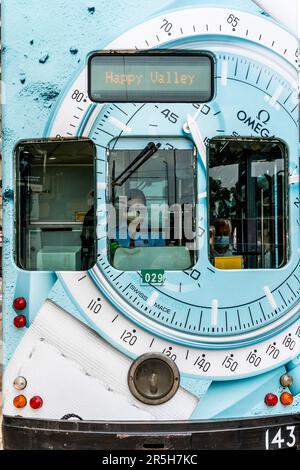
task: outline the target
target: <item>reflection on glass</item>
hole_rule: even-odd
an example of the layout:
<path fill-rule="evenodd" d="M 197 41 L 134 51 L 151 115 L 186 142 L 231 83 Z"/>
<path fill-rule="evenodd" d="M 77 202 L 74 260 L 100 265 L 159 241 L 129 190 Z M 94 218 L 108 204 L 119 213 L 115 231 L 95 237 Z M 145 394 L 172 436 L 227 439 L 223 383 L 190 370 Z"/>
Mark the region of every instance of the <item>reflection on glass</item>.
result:
<path fill-rule="evenodd" d="M 277 269 L 286 264 L 288 255 L 288 245 L 287 220 L 288 216 L 287 203 L 287 165 L 285 148 L 283 144 L 275 140 L 233 139 L 216 138 L 210 142 L 209 157 L 209 204 L 210 226 L 210 258 L 213 265 L 221 269 Z"/>
<path fill-rule="evenodd" d="M 160 144 L 149 142 L 145 147 L 138 150 L 111 150 L 108 155 L 109 169 L 109 193 L 108 256 L 112 265 L 119 270 L 132 271 L 148 269 L 180 270 L 190 268 L 196 261 L 195 230 L 196 208 L 195 203 L 196 175 L 194 166 L 195 160 L 195 154 L 194 149 L 180 150 L 162 150 Z"/>
<path fill-rule="evenodd" d="M 22 268 L 27 270 L 60 271 L 85 270 L 95 265 L 95 239 L 94 176 L 94 148 L 90 140 L 76 140 L 23 142 L 17 147 L 16 156 L 17 172 L 16 176 L 17 190 L 17 264 Z"/>

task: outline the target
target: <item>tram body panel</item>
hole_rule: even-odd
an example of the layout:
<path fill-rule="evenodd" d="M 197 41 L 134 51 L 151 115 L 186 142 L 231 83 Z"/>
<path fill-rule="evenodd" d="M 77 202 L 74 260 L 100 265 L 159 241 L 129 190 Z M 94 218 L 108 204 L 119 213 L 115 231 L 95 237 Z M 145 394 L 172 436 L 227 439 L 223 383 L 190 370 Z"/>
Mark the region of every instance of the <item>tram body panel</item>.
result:
<path fill-rule="evenodd" d="M 101 424 L 113 422 L 127 423 L 134 434 L 136 422 L 155 424 L 156 436 L 163 432 L 165 422 L 188 423 L 177 431 L 204 432 L 207 421 L 217 430 L 230 419 L 259 428 L 259 419 L 268 419 L 254 447 L 277 446 L 265 439 L 265 430 L 282 426 L 286 447 L 299 445 L 300 362 L 299 163 L 298 43 L 292 18 L 296 17 L 296 2 L 291 1 L 290 11 L 282 12 L 271 2 L 211 1 L 159 2 L 113 2 L 103 11 L 99 0 L 94 7 L 75 5 L 67 0 L 50 4 L 46 20 L 33 0 L 24 20 L 30 29 L 12 35 L 11 21 L 20 22 L 25 13 L 21 0 L 3 6 L 3 75 L 5 99 L 3 114 L 4 293 L 3 300 L 4 336 L 4 438 L 7 448 L 14 448 L 11 425 L 22 431 L 22 423 L 13 419 L 38 420 L 100 422 L 97 431 L 107 446 Z M 175 91 L 177 86 L 192 86 L 198 75 L 184 69 L 184 59 L 208 57 L 213 71 L 208 98 L 174 102 L 135 99 L 101 102 L 92 88 L 93 57 L 109 57 L 109 51 L 126 60 L 142 51 L 155 63 L 152 80 Z M 194 236 L 175 241 L 176 222 L 171 228 L 171 243 L 159 221 L 157 240 L 134 244 L 116 234 L 107 235 L 112 223 L 106 207 L 111 206 L 120 212 L 120 201 L 131 192 L 145 197 L 148 217 L 152 216 L 152 203 L 192 207 Z M 160 396 L 154 364 L 159 368 L 163 362 L 173 382 L 168 393 Z M 128 75 L 110 74 L 108 87 L 131 79 L 137 96 L 142 80 L 137 64 L 137 71 Z M 139 374 L 140 358 L 153 361 L 154 372 L 146 385 Z M 84 229 L 93 231 L 94 248 L 88 247 L 95 263 L 86 258 L 83 239 Z M 171 73 L 155 62 L 158 55 L 161 62 L 178 55 L 178 70 Z M 230 249 L 215 249 L 226 235 L 218 233 L 220 225 L 231 233 Z M 72 168 L 55 145 L 65 138 L 66 152 L 74 163 Z M 130 169 L 144 151 L 147 159 L 131 174 Z M 24 395 L 26 404 L 17 408 L 15 398 Z M 139 384 L 151 388 L 143 395 L 137 390 Z M 85 226 L 89 212 L 93 227 Z M 194 445 L 210 447 L 209 440 Z M 40 163 L 32 160 L 35 153 L 39 155 Z M 89 153 L 88 164 L 82 159 Z"/>

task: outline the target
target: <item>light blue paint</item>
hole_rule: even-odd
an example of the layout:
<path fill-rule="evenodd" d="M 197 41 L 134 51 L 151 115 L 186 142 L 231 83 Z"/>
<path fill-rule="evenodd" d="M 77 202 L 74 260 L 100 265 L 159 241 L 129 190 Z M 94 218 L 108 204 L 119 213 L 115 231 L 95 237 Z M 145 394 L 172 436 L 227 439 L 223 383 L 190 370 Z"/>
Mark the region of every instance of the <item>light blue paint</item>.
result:
<path fill-rule="evenodd" d="M 199 403 L 197 408 L 192 415 L 192 419 L 197 419 L 201 420 L 210 419 L 222 419 L 235 418 L 243 416 L 251 416 L 251 412 L 254 407 L 264 403 L 264 398 L 268 391 L 275 393 L 278 389 L 279 378 L 285 372 L 285 368 L 280 368 L 253 378 L 240 380 L 229 382 L 213 382 L 210 386 L 204 398 Z M 278 414 L 280 409 L 280 405 L 271 409 L 263 404 L 265 414 Z"/>
<path fill-rule="evenodd" d="M 85 319 L 68 294 L 61 284 L 60 280 L 57 280 L 48 296 L 48 299 L 55 303 L 59 307 L 64 310 L 68 312 L 80 321 L 88 325 L 87 321 Z"/>
<path fill-rule="evenodd" d="M 47 297 L 52 287 L 56 281 L 56 275 L 53 273 L 47 273 L 29 272 L 18 270 L 17 275 L 14 297 L 24 297 L 27 302 L 26 308 L 22 312 L 27 318 L 27 327 L 29 327 L 43 303 Z"/>
<path fill-rule="evenodd" d="M 104 0 L 56 0 L 51 2 L 44 0 L 7 0 L 2 6 L 2 55 L 5 104 L 3 110 L 3 142 L 4 160 L 3 164 L 4 212 L 5 223 L 3 248 L 4 286 L 3 312 L 4 322 L 4 360 L 6 365 L 25 332 L 11 329 L 13 317 L 12 301 L 15 296 L 23 296 L 29 300 L 30 313 L 26 311 L 30 323 L 46 297 L 87 325 L 96 328 L 81 311 L 54 273 L 37 274 L 18 271 L 14 263 L 14 237 L 13 148 L 20 139 L 40 137 L 49 134 L 54 117 L 59 110 L 59 104 L 75 78 L 85 66 L 87 55 L 92 51 L 100 49 L 122 33 L 161 12 L 168 12 L 191 6 L 212 5 L 219 7 L 226 6 L 262 14 L 261 10 L 249 0 L 214 1 L 188 0 L 169 1 L 153 0 L 112 0 L 108 2 Z M 185 375 L 181 378 L 181 385 L 200 399 L 199 404 L 191 419 L 208 419 L 271 415 L 285 413 L 287 409 L 280 405 L 271 409 L 265 406 L 263 400 L 266 393 L 271 392 L 280 394 L 279 378 L 287 370 L 283 366 L 258 376 L 235 381 L 215 382 Z M 231 273 L 231 285 L 235 286 L 237 301 L 245 300 L 245 286 L 251 286 L 251 290 L 258 290 L 262 284 L 262 273 L 244 273 L 240 283 L 240 273 Z M 293 254 L 289 264 L 281 271 L 269 273 L 269 282 L 276 286 L 295 263 L 299 229 L 294 219 L 291 225 L 292 250 Z M 284 139 L 288 142 L 291 157 L 290 172 L 298 168 L 298 145 L 295 136 L 298 130 L 291 125 L 285 131 Z M 295 377 L 291 391 L 296 395 L 294 404 L 289 410 L 293 412 L 299 411 L 300 372 L 299 359 L 288 364 L 287 369 Z M 228 87 L 227 92 L 218 94 L 218 99 L 211 103 L 217 113 L 220 105 L 231 115 L 233 90 Z M 145 107 L 145 112 L 135 126 L 135 131 L 142 133 L 150 115 Z M 282 125 L 287 117 L 283 110 L 279 110 L 275 130 L 282 135 Z M 233 92 L 237 102 L 244 103 L 244 89 L 236 87 Z M 247 97 L 249 107 L 256 106 L 256 94 L 249 91 Z M 210 303 L 212 293 L 205 289 L 201 292 L 203 303 Z M 299 185 L 290 186 L 290 197 L 293 201 L 299 194 Z M 199 188 L 206 184 L 206 175 L 199 171 Z M 227 283 L 225 299 L 229 303 L 232 292 Z M 170 129 L 166 125 L 162 116 L 159 125 L 170 134 Z M 221 286 L 221 273 L 217 273 L 215 285 Z M 232 130 L 226 121 L 221 124 L 230 134 Z M 116 343 L 110 343 L 125 354 L 126 350 Z M 204 129 L 208 136 L 212 137 L 213 127 Z M 177 47 L 177 43 L 170 42 L 163 47 Z M 80 132 L 82 132 L 90 114 L 81 124 Z M 242 126 L 237 130 L 242 134 L 249 134 Z M 188 301 L 188 294 L 182 293 L 181 300 Z M 172 279 L 175 283 L 179 280 L 175 273 Z M 170 309 L 177 305 L 170 299 Z M 271 96 L 275 90 L 272 85 L 269 91 Z M 108 337 L 97 331 L 108 341 Z M 212 39 L 208 34 L 204 39 Z M 96 11 L 88 10 L 94 6 Z M 177 108 L 183 110 L 184 104 Z M 265 298 L 262 305 L 267 306 Z M 274 21 L 266 16 L 267 21 Z M 177 128 L 175 134 L 180 134 Z"/>
<path fill-rule="evenodd" d="M 200 379 L 196 377 L 191 378 L 185 374 L 181 376 L 180 381 L 180 386 L 191 393 L 197 397 L 201 400 L 205 395 L 211 383 L 211 381 L 210 380 Z"/>
<path fill-rule="evenodd" d="M 300 394 L 300 359 L 297 359 L 299 360 L 287 364 L 287 370 L 289 374 L 290 375 L 291 375 L 293 379 L 293 383 L 290 387 L 291 392 L 294 396 Z"/>

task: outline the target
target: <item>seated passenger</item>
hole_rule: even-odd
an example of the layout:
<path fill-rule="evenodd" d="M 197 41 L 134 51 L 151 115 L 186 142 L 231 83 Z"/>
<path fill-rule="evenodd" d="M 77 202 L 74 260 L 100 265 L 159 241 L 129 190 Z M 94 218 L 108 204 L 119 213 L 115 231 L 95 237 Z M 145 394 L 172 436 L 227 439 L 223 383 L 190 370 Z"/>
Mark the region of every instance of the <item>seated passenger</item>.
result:
<path fill-rule="evenodd" d="M 148 224 L 148 214 L 146 206 L 146 198 L 142 190 L 136 189 L 131 189 L 127 197 L 127 220 L 122 221 L 116 230 L 116 235 L 115 242 L 112 243 L 115 249 L 119 246 L 127 248 L 132 247 L 154 247 L 165 246 L 165 241 L 162 237 L 163 234 L 152 231 Z"/>
<path fill-rule="evenodd" d="M 216 219 L 213 223 L 213 233 L 212 242 L 213 246 L 212 247 L 213 257 L 226 257 L 233 256 L 233 251 L 231 243 L 232 227 L 231 222 L 227 219 Z"/>

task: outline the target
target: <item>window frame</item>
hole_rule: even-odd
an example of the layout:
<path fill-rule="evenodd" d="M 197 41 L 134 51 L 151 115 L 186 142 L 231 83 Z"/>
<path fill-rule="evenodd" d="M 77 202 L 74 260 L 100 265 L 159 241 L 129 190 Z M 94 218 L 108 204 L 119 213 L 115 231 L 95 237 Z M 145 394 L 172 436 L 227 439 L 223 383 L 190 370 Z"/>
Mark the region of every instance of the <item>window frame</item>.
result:
<path fill-rule="evenodd" d="M 195 209 L 195 217 L 193 222 L 195 234 L 195 253 L 193 262 L 188 269 L 193 269 L 199 261 L 200 256 L 199 247 L 199 231 L 198 222 L 199 218 L 198 195 L 198 188 L 199 176 L 197 166 L 197 149 L 192 139 L 188 137 L 164 135 L 160 135 L 159 138 L 163 140 L 170 139 L 181 139 L 189 141 L 192 145 L 191 152 L 193 152 L 193 166 L 194 176 L 193 180 L 195 195 L 194 203 Z M 125 149 L 119 148 L 115 148 L 115 143 L 118 138 L 113 138 L 109 143 L 106 151 L 107 167 L 107 175 L 106 173 L 107 182 L 109 182 L 111 178 L 111 174 L 109 172 L 109 153 L 113 151 L 122 150 L 131 150 L 126 147 Z M 139 135 L 137 136 L 123 136 L 122 138 L 126 140 L 136 139 L 142 141 L 149 141 L 153 140 L 156 141 L 158 137 L 149 135 Z M 109 248 L 109 237 L 107 237 L 107 248 L 106 257 L 108 262 L 112 268 L 118 270 L 113 264 L 110 259 Z M 109 196 L 111 196 L 111 188 L 108 188 L 106 195 L 106 203 L 111 201 Z M 167 271 L 172 273 L 181 272 L 181 269 L 168 269 Z M 135 151 L 140 149 L 138 147 L 130 149 Z M 187 149 L 175 148 L 178 150 L 189 150 Z M 127 270 L 126 272 L 135 272 L 137 271 Z M 171 150 L 163 148 L 159 150 Z M 109 233 L 108 229 L 107 233 Z"/>
<path fill-rule="evenodd" d="M 266 268 L 250 268 L 234 269 L 235 272 L 264 272 L 262 271 L 269 272 L 275 271 L 276 272 L 285 268 L 291 259 L 291 247 L 290 202 L 289 177 L 289 146 L 283 139 L 275 137 L 269 137 L 265 138 L 252 136 L 228 136 L 215 136 L 210 139 L 207 152 L 207 176 L 206 174 L 208 200 L 207 201 L 207 228 L 208 232 L 207 243 L 207 247 L 208 261 L 211 266 L 218 271 L 226 272 L 227 270 L 218 268 L 213 265 L 211 261 L 210 235 L 210 208 L 211 210 L 210 184 L 209 180 L 210 176 L 210 159 L 211 145 L 216 142 L 226 141 L 236 143 L 240 142 L 259 143 L 273 143 L 278 145 L 282 152 L 282 158 L 284 162 L 284 210 L 282 214 L 284 222 L 283 226 L 286 246 L 282 262 L 278 267 Z"/>
<path fill-rule="evenodd" d="M 14 249 L 13 260 L 17 268 L 28 273 L 53 273 L 57 271 L 29 269 L 23 266 L 20 261 L 20 244 L 21 238 L 19 234 L 21 213 L 19 205 L 20 195 L 18 183 L 19 167 L 19 154 L 20 156 L 19 147 L 26 145 L 44 144 L 51 143 L 75 143 L 86 142 L 90 144 L 93 151 L 92 157 L 93 159 L 93 174 L 94 206 L 95 234 L 94 247 L 94 263 L 90 270 L 96 264 L 97 260 L 97 209 L 96 205 L 97 197 L 97 151 L 95 143 L 91 139 L 84 137 L 63 137 L 59 136 L 59 137 L 24 139 L 19 140 L 14 146 L 13 157 L 14 197 L 13 221 L 14 229 L 13 245 Z M 73 272 L 85 272 L 85 270 L 76 270 Z M 62 271 L 56 270 L 59 272 L 71 272 L 66 270 Z"/>

